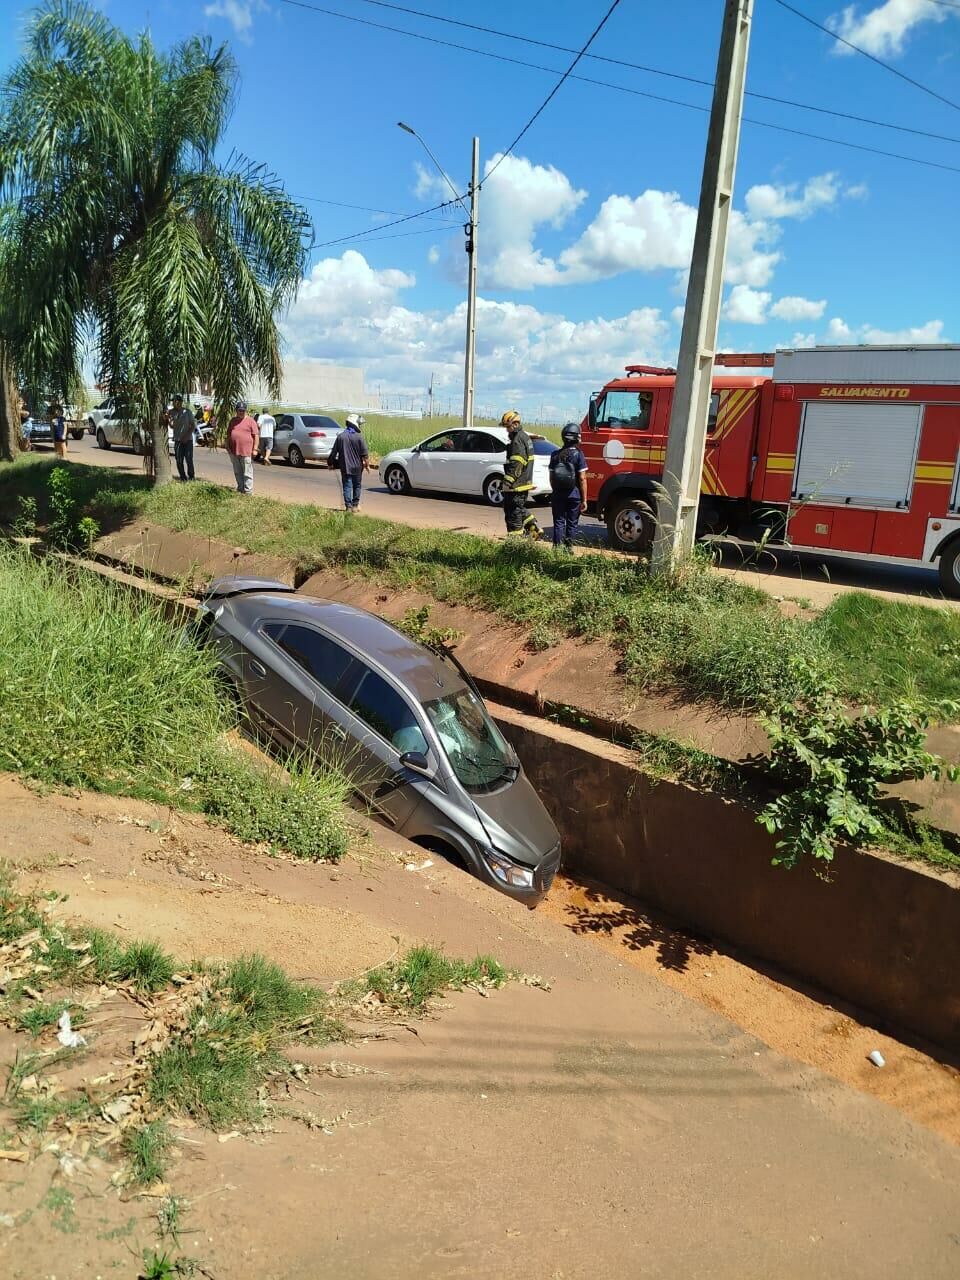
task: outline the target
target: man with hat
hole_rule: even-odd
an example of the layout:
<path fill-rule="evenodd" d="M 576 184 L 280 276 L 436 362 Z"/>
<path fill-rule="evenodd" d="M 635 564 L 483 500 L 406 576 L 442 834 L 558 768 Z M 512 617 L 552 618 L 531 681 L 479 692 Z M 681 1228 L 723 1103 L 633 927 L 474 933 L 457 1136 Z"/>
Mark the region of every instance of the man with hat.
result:
<path fill-rule="evenodd" d="M 503 493 L 506 530 L 508 535 L 520 535 L 536 541 L 544 535 L 533 513 L 525 509 L 533 484 L 534 449 L 531 438 L 523 428 L 519 412 L 511 409 L 502 416 L 500 425 L 508 431 L 509 441 L 504 469 Z"/>

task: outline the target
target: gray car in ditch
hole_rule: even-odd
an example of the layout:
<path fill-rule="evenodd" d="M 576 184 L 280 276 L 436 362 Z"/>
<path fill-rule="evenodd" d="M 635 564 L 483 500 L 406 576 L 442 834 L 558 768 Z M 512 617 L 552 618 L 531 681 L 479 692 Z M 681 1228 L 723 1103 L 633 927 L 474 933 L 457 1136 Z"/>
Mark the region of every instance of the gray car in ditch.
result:
<path fill-rule="evenodd" d="M 534 906 L 548 890 L 560 863 L 560 838 L 555 826 L 464 669 L 448 654 L 423 647 L 381 618 L 348 605 L 305 596 L 279 582 L 231 577 L 213 582 L 200 606 L 195 635 L 216 647 L 225 674 L 254 725 L 286 750 L 308 750 L 346 770 L 356 791 L 380 819 L 414 842 L 460 859 L 476 876 L 508 895 Z"/>

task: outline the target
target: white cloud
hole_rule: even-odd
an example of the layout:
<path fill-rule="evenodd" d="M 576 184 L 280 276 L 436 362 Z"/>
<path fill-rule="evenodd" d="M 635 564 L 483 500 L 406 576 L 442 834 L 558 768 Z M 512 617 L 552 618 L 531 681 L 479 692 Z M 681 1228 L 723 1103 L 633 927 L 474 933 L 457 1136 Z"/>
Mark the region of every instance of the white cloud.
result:
<path fill-rule="evenodd" d="M 883 330 L 867 325 L 862 327 L 860 340 L 865 343 L 883 345 L 896 345 L 938 343 L 946 341 L 943 335 L 943 320 L 931 320 L 920 326 L 896 330 Z"/>
<path fill-rule="evenodd" d="M 432 265 L 436 265 L 440 259 L 440 250 L 437 245 L 433 245 L 428 248 L 427 256 L 428 262 Z"/>
<path fill-rule="evenodd" d="M 754 219 L 764 219 L 807 218 L 820 209 L 834 204 L 841 195 L 848 195 L 853 191 L 858 198 L 865 194 L 866 188 L 864 184 L 844 190 L 836 173 L 828 172 L 809 179 L 799 191 L 799 184 L 758 184 L 748 190 L 745 197 L 745 203 L 749 216 Z"/>
<path fill-rule="evenodd" d="M 826 25 L 847 40 L 875 56 L 892 57 L 902 53 L 906 39 L 914 28 L 925 22 L 944 22 L 949 14 L 949 9 L 926 0 L 885 0 L 885 3 L 861 13 L 856 5 L 849 5 L 828 20 Z M 833 42 L 832 52 L 841 55 L 851 55 L 854 51 L 838 42 Z"/>
<path fill-rule="evenodd" d="M 811 332 L 806 334 L 798 332 L 794 334 L 790 341 L 789 345 L 790 349 L 801 349 L 814 347 L 817 343 L 816 334 Z"/>
<path fill-rule="evenodd" d="M 770 307 L 770 315 L 791 322 L 797 322 L 807 320 L 818 320 L 822 317 L 827 305 L 826 300 L 813 301 L 802 297 L 789 295 L 781 298 Z"/>
<path fill-rule="evenodd" d="M 485 173 L 496 167 L 496 173 L 484 183 L 482 201 L 482 225 L 483 247 L 480 260 L 483 282 L 505 288 L 526 288 L 558 282 L 557 265 L 532 245 L 537 229 L 545 225 L 560 229 L 588 195 L 586 191 L 575 189 L 565 175 L 553 166 L 534 165 L 524 157 L 508 156 L 501 161 L 498 153 L 486 163 Z"/>
<path fill-rule="evenodd" d="M 248 42 L 253 22 L 254 13 L 269 8 L 263 0 L 215 0 L 204 7 L 204 14 L 208 17 L 220 17 L 230 22 L 238 36 Z"/>
<path fill-rule="evenodd" d="M 671 318 L 676 325 L 682 327 L 685 313 L 685 306 L 679 305 L 672 309 L 671 314 Z"/>
<path fill-rule="evenodd" d="M 723 310 L 724 319 L 732 323 L 738 323 L 759 325 L 765 323 L 767 318 L 766 312 L 772 297 L 771 292 L 755 290 L 745 284 L 737 284 L 731 291 Z"/>
<path fill-rule="evenodd" d="M 283 324 L 286 347 L 291 356 L 359 365 L 366 371 L 368 387 L 380 382 L 394 393 L 414 394 L 427 385 L 432 371 L 455 401 L 462 385 L 465 302 L 450 311 L 416 311 L 402 305 L 401 293 L 414 284 L 413 277 L 399 270 L 374 270 L 357 250 L 348 250 L 338 259 L 326 259 L 315 266 Z M 478 297 L 477 335 L 477 399 L 491 407 L 508 402 L 539 410 L 541 401 L 562 405 L 565 417 L 583 406 L 598 377 L 611 375 L 628 362 L 668 363 L 672 344 L 670 326 L 655 308 L 639 308 L 621 316 L 577 321 L 524 304 L 493 300 Z"/>
<path fill-rule="evenodd" d="M 852 331 L 842 318 L 835 317 L 830 319 L 827 331 L 827 337 L 829 341 L 840 343 L 849 343 L 854 336 Z"/>

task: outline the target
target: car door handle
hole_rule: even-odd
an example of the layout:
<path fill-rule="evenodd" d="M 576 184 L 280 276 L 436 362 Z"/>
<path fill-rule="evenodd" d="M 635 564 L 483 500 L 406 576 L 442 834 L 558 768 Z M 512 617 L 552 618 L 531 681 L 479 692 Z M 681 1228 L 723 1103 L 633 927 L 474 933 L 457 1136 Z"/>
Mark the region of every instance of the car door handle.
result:
<path fill-rule="evenodd" d="M 250 659 L 250 667 L 252 672 L 262 677 L 266 677 L 267 673 L 265 666 L 255 659 Z"/>

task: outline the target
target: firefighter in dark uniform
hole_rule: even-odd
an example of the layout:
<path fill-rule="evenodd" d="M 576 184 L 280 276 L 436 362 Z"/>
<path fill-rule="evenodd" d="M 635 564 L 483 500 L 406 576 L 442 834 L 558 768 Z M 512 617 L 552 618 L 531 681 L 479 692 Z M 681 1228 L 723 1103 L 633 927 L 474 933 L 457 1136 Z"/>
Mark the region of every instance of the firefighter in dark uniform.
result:
<path fill-rule="evenodd" d="M 531 439 L 522 426 L 520 414 L 513 409 L 503 415 L 500 425 L 509 432 L 509 442 L 504 470 L 503 494 L 506 529 L 508 535 L 520 535 L 536 540 L 544 535 L 534 515 L 526 510 L 528 497 L 533 487 L 534 450 Z"/>

